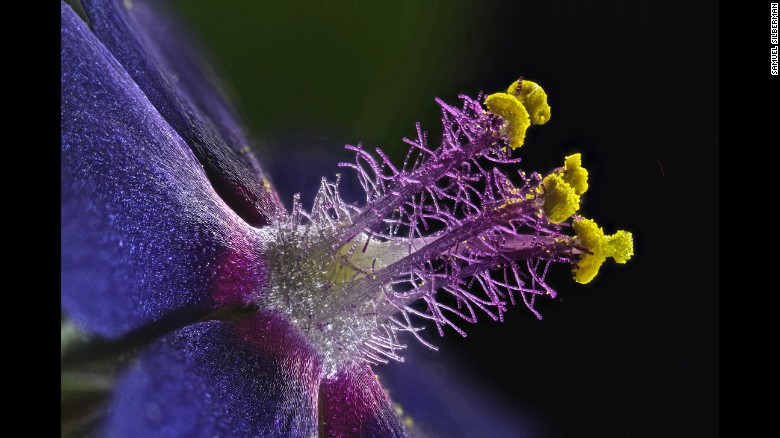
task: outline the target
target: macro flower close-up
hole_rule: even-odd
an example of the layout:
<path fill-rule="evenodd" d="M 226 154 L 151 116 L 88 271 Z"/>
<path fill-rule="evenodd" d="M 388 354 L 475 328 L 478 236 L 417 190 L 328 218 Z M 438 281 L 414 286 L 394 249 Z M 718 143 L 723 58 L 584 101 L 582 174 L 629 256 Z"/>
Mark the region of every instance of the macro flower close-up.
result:
<path fill-rule="evenodd" d="M 638 205 L 642 190 L 631 173 L 620 173 L 625 182 L 602 186 L 622 200 L 605 208 L 608 220 L 602 224 L 599 209 L 587 207 L 591 196 L 598 198 L 606 161 L 587 139 L 543 151 L 561 135 L 544 141 L 545 130 L 561 117 L 576 117 L 561 100 L 540 70 L 514 71 L 499 80 L 441 97 L 427 96 L 437 114 L 389 135 L 397 145 L 377 147 L 370 139 L 352 138 L 327 164 L 305 144 L 305 129 L 259 141 L 238 116 L 230 89 L 169 4 L 134 0 L 61 1 L 61 300 L 62 436 L 155 437 L 252 437 L 557 436 L 570 433 L 548 427 L 547 410 L 533 407 L 532 395 L 517 404 L 507 395 L 488 394 L 483 383 L 465 377 L 470 371 L 451 364 L 436 372 L 426 365 L 452 343 L 468 340 L 473 328 L 492 323 L 498 333 L 516 317 L 544 332 L 545 314 L 579 288 L 596 295 L 602 277 L 637 270 L 644 251 L 634 243 L 643 237 L 639 218 L 622 225 L 613 219 L 624 206 Z M 309 101 L 283 89 L 284 98 L 263 102 L 263 110 L 293 111 L 303 120 Z M 510 363 L 521 343 L 514 333 L 503 357 Z M 518 374 L 530 375 L 533 361 L 518 360 Z M 262 56 L 253 61 L 270 70 L 278 65 Z M 481 369 L 504 366 L 482 358 Z M 464 48 L 480 37 L 466 33 Z M 313 186 L 301 189 L 297 184 L 314 180 Z M 600 97 L 595 84 L 589 98 Z"/>

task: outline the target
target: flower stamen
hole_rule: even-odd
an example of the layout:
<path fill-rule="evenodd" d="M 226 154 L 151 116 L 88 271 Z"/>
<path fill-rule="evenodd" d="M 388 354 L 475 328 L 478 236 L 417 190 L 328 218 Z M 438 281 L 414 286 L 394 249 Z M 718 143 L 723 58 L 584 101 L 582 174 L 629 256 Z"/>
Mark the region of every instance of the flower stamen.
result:
<path fill-rule="evenodd" d="M 577 237 L 566 234 L 571 216 L 578 210 L 581 196 L 587 189 L 587 171 L 582 167 L 579 153 L 566 157 L 564 165 L 543 178 L 539 173 L 518 171 L 516 176 L 504 174 L 495 165 L 514 165 L 521 160 L 511 157 L 511 150 L 522 145 L 528 125 L 546 123 L 550 114 L 546 93 L 535 83 L 523 80 L 512 85 L 507 92 L 489 95 L 483 103 L 462 95 L 463 107 L 457 108 L 436 99 L 442 109 L 443 137 L 439 147 L 429 147 L 427 134 L 417 125 L 417 139 L 403 139 L 411 147 L 401 167 L 396 167 L 379 148 L 372 155 L 360 145 L 345 147 L 355 153 L 355 162 L 339 164 L 355 171 L 365 194 L 366 206 L 362 208 L 344 202 L 338 194 L 339 177 L 333 183 L 323 180 L 310 213 L 295 199 L 291 215 L 279 217 L 269 239 L 271 290 L 263 292 L 257 300 L 286 314 L 322 353 L 327 369 L 334 370 L 344 361 L 360 359 L 375 363 L 401 359 L 398 332 L 408 332 L 427 346 L 411 317 L 432 321 L 442 336 L 445 326 L 466 337 L 457 321 L 476 322 L 478 310 L 501 322 L 508 303 L 515 304 L 517 295 L 538 318 L 542 317 L 534 307 L 537 298 L 557 295 L 545 280 L 551 262 L 573 263 L 577 282 L 593 276 L 608 255 L 623 263 L 633 254 L 630 233 L 600 238 L 578 219 L 574 221 Z"/>

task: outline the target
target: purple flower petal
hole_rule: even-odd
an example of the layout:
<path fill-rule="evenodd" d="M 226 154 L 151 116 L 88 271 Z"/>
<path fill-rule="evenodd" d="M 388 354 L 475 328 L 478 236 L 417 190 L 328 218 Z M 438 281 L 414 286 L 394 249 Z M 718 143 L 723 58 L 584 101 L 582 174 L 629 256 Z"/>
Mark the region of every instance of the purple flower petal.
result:
<path fill-rule="evenodd" d="M 404 363 L 392 362 L 376 369 L 391 398 L 403 408 L 404 414 L 413 420 L 411 431 L 414 436 L 518 437 L 516 438 L 547 436 L 540 414 L 522 401 L 510 399 L 495 393 L 489 388 L 481 387 L 463 366 L 462 359 L 441 350 L 434 353 L 418 343 L 410 343 L 409 348 L 404 351 Z"/>
<path fill-rule="evenodd" d="M 390 400 L 372 371 L 367 365 L 350 367 L 341 371 L 333 378 L 324 380 L 320 388 L 320 411 L 323 416 L 325 436 L 330 437 L 346 437 L 350 436 L 371 437 L 398 437 L 405 436 L 404 429 L 392 408 Z"/>
<path fill-rule="evenodd" d="M 226 104 L 218 90 L 210 85 L 214 76 L 207 68 L 200 55 L 181 36 L 182 32 L 166 17 L 146 2 L 137 0 L 130 2 L 118 0 L 84 0 L 83 4 L 93 32 L 123 66 L 160 113 L 188 144 L 202 164 L 217 193 L 246 221 L 254 226 L 266 225 L 280 206 L 278 199 L 266 186 L 261 168 L 248 147 L 249 143 L 231 108 Z"/>
<path fill-rule="evenodd" d="M 69 316 L 90 330 L 107 337 L 116 337 L 154 322 L 160 330 L 177 325 L 223 305 L 244 303 L 249 293 L 258 290 L 264 278 L 258 233 L 234 213 L 213 190 L 199 162 L 185 143 L 160 115 L 124 69 L 95 37 L 71 8 L 63 3 L 61 9 L 61 284 L 62 306 Z"/>
<path fill-rule="evenodd" d="M 240 322 L 205 322 L 186 327 L 160 339 L 150 346 L 120 381 L 109 408 L 105 432 L 106 437 L 308 437 L 317 435 L 317 391 L 322 371 L 321 365 L 312 351 L 289 323 L 272 313 L 260 313 Z"/>

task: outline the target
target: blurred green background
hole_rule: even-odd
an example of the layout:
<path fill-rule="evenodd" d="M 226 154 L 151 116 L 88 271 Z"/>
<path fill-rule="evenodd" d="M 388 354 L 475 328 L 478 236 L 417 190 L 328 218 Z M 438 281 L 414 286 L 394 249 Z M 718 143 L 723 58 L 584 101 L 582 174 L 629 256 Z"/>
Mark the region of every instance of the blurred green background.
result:
<path fill-rule="evenodd" d="M 322 176 L 332 179 L 339 170 L 337 162 L 351 160 L 352 156 L 343 150 L 343 145 L 361 143 L 370 148 L 379 146 L 399 163 L 406 150 L 400 138 L 413 135 L 417 120 L 437 138 L 440 112 L 433 99 L 438 96 L 455 103 L 460 92 L 475 95 L 481 86 L 491 90 L 504 86 L 520 74 L 520 69 L 506 72 L 489 67 L 493 61 L 491 28 L 497 17 L 481 3 L 461 0 L 447 1 L 318 1 L 294 0 L 287 2 L 275 1 L 241 2 L 177 1 L 174 5 L 205 45 L 216 64 L 221 67 L 227 94 L 231 97 L 253 138 L 259 156 L 288 208 L 294 193 L 301 192 L 304 204 L 309 206 Z M 345 178 L 342 185 L 347 199 L 357 200 L 360 192 L 352 178 Z"/>
<path fill-rule="evenodd" d="M 539 322 L 521 305 L 511 308 L 503 325 L 485 319 L 467 329 L 469 337 L 431 335 L 442 348 L 441 353 L 419 352 L 406 363 L 387 366 L 388 383 L 399 368 L 448 371 L 428 365 L 442 362 L 456 372 L 452 386 L 470 382 L 465 390 L 421 401 L 419 392 L 395 385 L 393 398 L 421 406 L 442 403 L 437 415 L 451 407 L 451 416 L 478 416 L 499 406 L 529 429 L 508 436 L 717 436 L 718 400 L 718 280 L 717 215 L 718 193 L 718 44 L 717 5 L 707 1 L 490 1 L 443 0 L 397 1 L 346 0 L 236 1 L 176 0 L 171 6 L 202 42 L 217 65 L 261 159 L 288 207 L 293 193 L 301 192 L 307 206 L 322 177 L 338 173 L 336 162 L 352 158 L 341 147 L 346 143 L 380 146 L 399 162 L 405 151 L 400 137 L 413 135 L 417 120 L 437 139 L 439 112 L 433 97 L 456 103 L 458 94 L 500 91 L 520 75 L 543 84 L 550 98 L 552 117 L 548 125 L 530 130 L 521 152 L 523 169 L 545 171 L 559 165 L 566 154 L 579 150 L 590 173 L 591 188 L 585 198 L 581 213 L 594 218 L 610 233 L 619 227 L 635 232 L 636 256 L 627 266 L 605 266 L 596 281 L 585 287 L 574 284 L 565 268 L 552 273 L 560 298 L 538 305 L 546 320 Z M 474 419 L 449 419 L 440 420 L 462 437 L 478 433 Z M 489 395 L 480 399 L 475 388 Z"/>
<path fill-rule="evenodd" d="M 486 55 L 468 34 L 478 32 L 481 26 L 463 27 L 478 8 L 478 3 L 459 1 L 444 2 L 418 1 L 381 2 L 371 1 L 294 1 L 287 2 L 238 2 L 176 1 L 179 10 L 193 25 L 233 86 L 233 96 L 251 131 L 264 140 L 283 130 L 304 127 L 324 129 L 344 138 L 386 145 L 392 144 L 422 116 L 433 117 L 432 95 L 454 97 L 457 93 L 474 89 Z"/>
<path fill-rule="evenodd" d="M 592 49 L 572 53 L 567 46 L 570 39 L 594 38 L 589 29 L 607 16 L 594 23 L 584 20 L 566 24 L 560 5 L 551 8 L 541 3 L 483 2 L 466 0 L 438 1 L 313 0 L 217 2 L 200 0 L 172 2 L 175 8 L 206 47 L 225 80 L 223 85 L 254 139 L 257 152 L 288 207 L 293 193 L 302 191 L 305 204 L 312 197 L 322 175 L 331 178 L 338 170 L 335 163 L 352 158 L 341 147 L 360 142 L 371 148 L 378 146 L 399 162 L 407 151 L 400 138 L 414 135 L 415 122 L 421 122 L 433 139 L 438 138 L 440 111 L 433 97 L 458 104 L 457 94 L 465 93 L 473 97 L 480 91 L 491 92 L 502 90 L 520 75 L 539 82 L 550 90 L 554 125 L 567 120 L 560 111 L 579 111 L 578 103 L 561 107 L 567 88 L 590 87 L 589 77 L 576 77 L 582 63 L 610 34 L 596 34 Z M 572 139 L 530 132 L 532 145 L 525 157 L 542 168 L 556 167 L 563 153 L 572 151 Z M 591 7 L 574 5 L 574 14 L 588 13 Z M 590 134 L 563 126 L 562 132 Z M 560 32 L 552 39 L 547 31 Z M 616 76 L 626 72 L 612 71 L 608 74 Z"/>

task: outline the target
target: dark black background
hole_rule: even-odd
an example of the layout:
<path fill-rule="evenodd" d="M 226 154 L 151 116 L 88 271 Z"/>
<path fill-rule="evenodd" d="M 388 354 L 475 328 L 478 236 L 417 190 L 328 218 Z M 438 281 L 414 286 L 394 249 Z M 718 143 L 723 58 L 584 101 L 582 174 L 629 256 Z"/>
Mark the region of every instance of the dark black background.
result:
<path fill-rule="evenodd" d="M 497 41 L 494 52 L 517 54 L 501 61 L 507 68 L 541 80 L 551 95 L 554 122 L 534 132 L 522 152 L 529 162 L 546 169 L 555 164 L 554 160 L 571 151 L 580 150 L 591 173 L 591 190 L 586 196 L 583 214 L 596 218 L 609 233 L 619 227 L 634 232 L 636 256 L 626 266 L 605 265 L 598 278 L 584 288 L 573 283 L 565 269 L 558 271 L 559 300 L 542 305 L 543 322 L 521 308 L 513 309 L 504 324 L 486 322 L 468 328 L 469 338 L 446 337 L 444 348 L 462 363 L 463 373 L 516 405 L 520 417 L 525 410 L 535 417 L 534 436 L 710 437 L 719 435 L 718 326 L 719 263 L 718 258 L 718 125 L 717 14 L 713 6 L 688 2 L 584 2 L 578 6 L 551 4 L 526 6 L 517 3 L 499 8 L 522 35 L 536 35 L 540 43 L 512 37 L 513 31 Z M 506 80 L 498 75 L 485 89 L 495 90 Z"/>
<path fill-rule="evenodd" d="M 331 176 L 337 169 L 324 163 L 347 158 L 339 152 L 342 144 L 360 142 L 392 150 L 402 135 L 412 135 L 416 119 L 435 133 L 437 117 L 434 95 L 453 102 L 458 92 L 499 91 L 520 74 L 542 84 L 548 92 L 553 112 L 551 123 L 530 132 L 522 151 L 524 169 L 546 170 L 559 165 L 563 156 L 579 150 L 590 173 L 590 185 L 581 213 L 598 221 L 609 233 L 621 228 L 634 232 L 636 256 L 626 265 L 607 264 L 592 284 L 576 285 L 564 266 L 552 274 L 560 296 L 539 306 L 545 320 L 539 322 L 522 305 L 511 309 L 504 324 L 484 320 L 469 328 L 465 339 L 450 331 L 444 339 L 434 338 L 442 353 L 418 351 L 404 364 L 394 364 L 379 372 L 387 377 L 390 391 L 424 430 L 426 418 L 415 415 L 415 399 L 403 398 L 391 383 L 402 379 L 402 373 L 426 372 L 432 359 L 448 365 L 462 382 L 489 395 L 460 394 L 463 400 L 451 400 L 451 425 L 466 420 L 479 426 L 485 397 L 507 408 L 506 416 L 530 427 L 512 436 L 709 437 L 719 435 L 718 337 L 719 254 L 718 5 L 704 1 L 490 2 L 422 2 L 422 9 L 407 2 L 391 8 L 386 1 L 301 2 L 284 6 L 271 2 L 253 2 L 251 8 L 263 16 L 296 17 L 295 8 L 309 9 L 307 19 L 345 29 L 342 40 L 305 21 L 283 22 L 269 32 L 290 31 L 264 41 L 278 56 L 248 51 L 258 44 L 246 5 L 230 6 L 198 2 L 178 2 L 182 14 L 224 68 L 252 134 L 258 139 L 258 153 L 286 201 L 298 190 L 308 196 L 321 175 Z M 403 42 L 395 55 L 376 49 L 376 60 L 392 58 L 394 63 L 349 64 L 351 45 L 378 37 L 359 25 L 363 13 L 373 20 L 406 20 L 410 28 L 387 38 L 399 38 L 424 26 L 426 32 Z M 326 54 L 319 60 L 299 51 L 306 44 Z M 417 390 L 436 395 L 437 382 Z M 412 60 L 402 54 L 422 47 Z M 370 94 L 373 98 L 367 104 L 359 99 Z M 272 79 L 289 76 L 287 84 Z M 307 107 L 296 114 L 295 104 Z"/>

